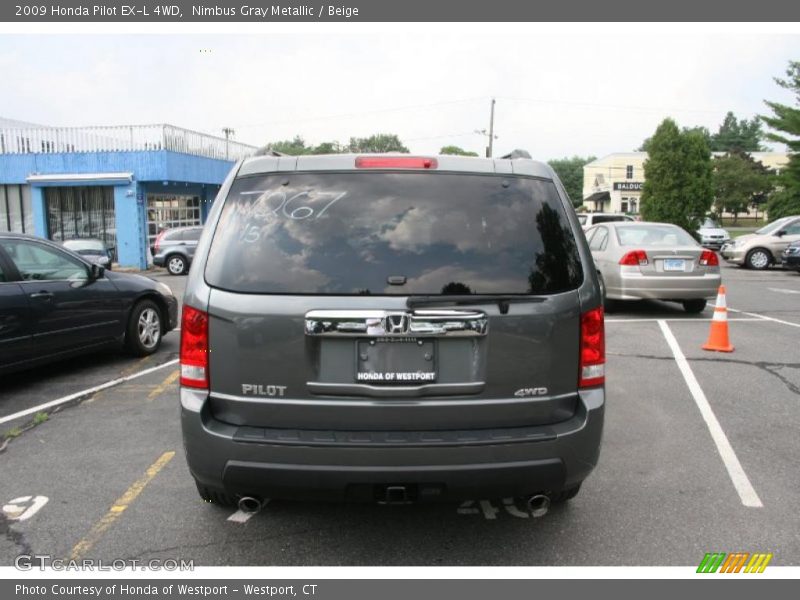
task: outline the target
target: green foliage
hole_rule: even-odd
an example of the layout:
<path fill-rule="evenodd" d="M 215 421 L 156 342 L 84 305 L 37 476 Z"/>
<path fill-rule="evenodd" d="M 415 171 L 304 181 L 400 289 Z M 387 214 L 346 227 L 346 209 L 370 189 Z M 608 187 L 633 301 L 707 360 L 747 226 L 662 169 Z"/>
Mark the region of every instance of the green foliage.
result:
<path fill-rule="evenodd" d="M 713 160 L 714 173 L 713 177 L 716 212 L 720 213 L 724 212 L 733 213 L 735 223 L 738 213 L 746 212 L 749 206 L 761 204 L 771 192 L 774 184 L 769 170 L 764 167 L 761 163 L 754 160 L 745 152 L 732 152 L 725 155 L 717 157 Z"/>
<path fill-rule="evenodd" d="M 773 116 L 762 116 L 761 120 L 772 130 L 766 134 L 767 139 L 787 145 L 790 151 L 789 162 L 778 177 L 779 191 L 772 195 L 767 204 L 770 221 L 781 217 L 800 214 L 800 107 L 800 61 L 790 61 L 786 73 L 787 79 L 775 78 L 776 83 L 781 87 L 795 93 L 795 107 L 768 101 L 764 101 L 773 112 Z"/>
<path fill-rule="evenodd" d="M 480 156 L 475 152 L 467 151 L 457 146 L 453 145 L 448 145 L 450 146 L 445 146 L 440 149 L 439 154 L 444 155 L 454 155 L 475 157 Z"/>
<path fill-rule="evenodd" d="M 582 205 L 583 191 L 583 167 L 590 162 L 597 158 L 593 156 L 585 157 L 574 156 L 570 158 L 557 159 L 547 162 L 560 178 L 574 206 L 578 206 Z"/>
<path fill-rule="evenodd" d="M 267 145 L 270 150 L 294 156 L 308 154 L 310 149 L 306 145 L 304 139 L 300 136 L 296 136 L 291 140 L 284 140 L 273 142 Z"/>
<path fill-rule="evenodd" d="M 761 142 L 764 136 L 761 127 L 761 122 L 756 116 L 751 120 L 744 119 L 738 120 L 730 110 L 726 115 L 717 133 L 710 137 L 710 146 L 712 151 L 725 152 L 754 152 L 763 150 Z"/>
<path fill-rule="evenodd" d="M 308 153 L 316 155 L 323 154 L 338 154 L 342 153 L 347 152 L 347 148 L 338 143 L 339 142 L 333 141 L 335 142 L 324 142 L 315 147 L 311 148 Z"/>
<path fill-rule="evenodd" d="M 408 153 L 409 149 L 403 145 L 397 135 L 393 134 L 375 134 L 365 138 L 359 138 L 351 137 L 348 148 L 349 152 L 356 153 L 378 153 L 397 152 Z"/>
<path fill-rule="evenodd" d="M 695 231 L 698 219 L 706 214 L 712 205 L 713 197 L 712 167 L 708 142 L 700 131 L 680 131 L 673 119 L 665 119 L 659 126 L 647 145 L 648 157 L 644 164 L 645 178 L 641 199 L 641 213 L 644 220 L 673 223 L 689 231 Z"/>
<path fill-rule="evenodd" d="M 49 416 L 47 413 L 43 412 L 37 412 L 34 417 L 33 420 L 33 424 L 36 425 L 42 424 L 48 420 Z"/>

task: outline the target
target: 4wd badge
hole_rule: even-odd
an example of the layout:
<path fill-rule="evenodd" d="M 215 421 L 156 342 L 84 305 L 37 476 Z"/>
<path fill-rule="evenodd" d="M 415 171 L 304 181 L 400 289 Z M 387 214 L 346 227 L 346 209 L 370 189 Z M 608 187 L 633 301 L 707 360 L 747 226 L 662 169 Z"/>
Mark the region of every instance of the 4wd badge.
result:
<path fill-rule="evenodd" d="M 543 396 L 548 394 L 548 388 L 544 387 L 537 387 L 535 388 L 524 388 L 517 390 L 514 394 L 515 397 L 520 397 Z"/>

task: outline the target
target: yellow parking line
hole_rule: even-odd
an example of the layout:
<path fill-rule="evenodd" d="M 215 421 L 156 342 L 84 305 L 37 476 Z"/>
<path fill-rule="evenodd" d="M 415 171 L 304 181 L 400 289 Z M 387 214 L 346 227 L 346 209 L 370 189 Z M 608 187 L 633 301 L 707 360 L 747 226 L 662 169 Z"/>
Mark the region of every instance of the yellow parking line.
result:
<path fill-rule="evenodd" d="M 164 381 L 153 389 L 148 396 L 148 401 L 151 401 L 160 395 L 174 383 L 178 379 L 180 371 L 176 369 L 167 376 Z"/>
<path fill-rule="evenodd" d="M 105 531 L 113 524 L 131 503 L 135 500 L 145 487 L 163 468 L 175 455 L 175 451 L 169 451 L 162 454 L 147 470 L 144 475 L 128 488 L 122 496 L 116 500 L 109 510 L 92 528 L 85 537 L 78 542 L 71 551 L 70 560 L 81 560 L 86 554 L 102 536 Z"/>

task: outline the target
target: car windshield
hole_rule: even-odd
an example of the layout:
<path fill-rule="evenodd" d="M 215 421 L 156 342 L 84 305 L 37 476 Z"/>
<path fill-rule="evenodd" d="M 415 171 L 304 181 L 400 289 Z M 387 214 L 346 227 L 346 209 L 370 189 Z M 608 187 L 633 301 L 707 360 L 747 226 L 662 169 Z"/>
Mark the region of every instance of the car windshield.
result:
<path fill-rule="evenodd" d="M 783 217 L 755 231 L 756 234 L 761 235 L 769 235 L 777 231 L 795 217 Z"/>
<path fill-rule="evenodd" d="M 678 227 L 670 225 L 656 225 L 642 224 L 633 226 L 617 227 L 616 232 L 620 246 L 664 247 L 673 246 L 696 246 L 697 242 L 687 233 Z"/>
<path fill-rule="evenodd" d="M 225 201 L 210 249 L 205 273 L 208 284 L 228 290 L 253 293 L 406 295 L 413 294 L 534 294 L 553 293 L 576 288 L 583 278 L 576 242 L 553 181 L 506 176 L 436 173 L 347 172 L 333 173 L 255 176 L 237 179 Z"/>
<path fill-rule="evenodd" d="M 720 228 L 720 224 L 713 219 L 709 218 L 705 218 L 703 222 L 702 223 L 701 228 L 715 229 Z"/>
<path fill-rule="evenodd" d="M 106 251 L 106 249 L 103 242 L 99 240 L 85 239 L 81 239 L 79 240 L 71 240 L 65 241 L 63 245 L 70 250 L 78 252 L 84 251 L 102 253 Z"/>

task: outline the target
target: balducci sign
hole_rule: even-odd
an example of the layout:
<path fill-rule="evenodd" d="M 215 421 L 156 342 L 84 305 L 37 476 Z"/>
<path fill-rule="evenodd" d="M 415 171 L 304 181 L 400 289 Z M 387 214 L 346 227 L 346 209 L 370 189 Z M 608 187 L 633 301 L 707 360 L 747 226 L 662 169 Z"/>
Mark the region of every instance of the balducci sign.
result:
<path fill-rule="evenodd" d="M 613 190 L 628 191 L 641 191 L 643 187 L 643 182 L 629 182 L 613 182 Z"/>

